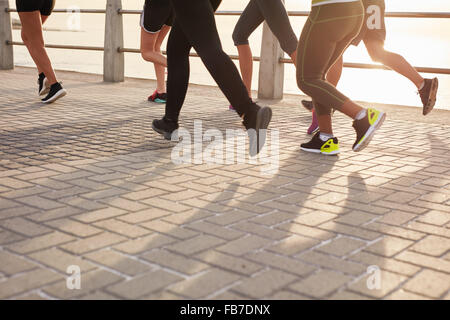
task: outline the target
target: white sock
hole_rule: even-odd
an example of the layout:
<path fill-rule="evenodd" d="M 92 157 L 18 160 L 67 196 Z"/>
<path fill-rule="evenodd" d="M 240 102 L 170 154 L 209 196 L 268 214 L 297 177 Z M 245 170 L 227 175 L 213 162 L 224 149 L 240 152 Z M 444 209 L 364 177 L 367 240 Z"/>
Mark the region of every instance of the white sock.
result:
<path fill-rule="evenodd" d="M 319 137 L 320 137 L 321 140 L 325 142 L 326 141 L 327 141 L 332 138 L 333 138 L 333 135 L 331 134 L 320 133 Z"/>
<path fill-rule="evenodd" d="M 360 111 L 356 116 L 355 120 L 359 120 L 363 119 L 366 115 L 367 114 L 367 110 L 365 109 L 364 109 Z"/>
<path fill-rule="evenodd" d="M 423 89 L 425 85 L 425 79 L 420 86 L 419 89 L 419 91 Z"/>

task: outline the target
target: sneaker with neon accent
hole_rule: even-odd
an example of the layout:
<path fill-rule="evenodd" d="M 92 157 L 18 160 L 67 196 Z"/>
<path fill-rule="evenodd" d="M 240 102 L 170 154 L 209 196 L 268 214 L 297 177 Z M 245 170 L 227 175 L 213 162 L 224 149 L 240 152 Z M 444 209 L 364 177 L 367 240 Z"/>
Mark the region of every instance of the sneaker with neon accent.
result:
<path fill-rule="evenodd" d="M 320 132 L 317 132 L 313 137 L 308 143 L 301 144 L 301 150 L 308 152 L 327 155 L 336 155 L 340 153 L 339 146 L 339 140 L 335 137 L 331 138 L 324 142 L 320 137 Z"/>
<path fill-rule="evenodd" d="M 435 79 L 425 79 L 424 86 L 419 92 L 423 105 L 423 115 L 426 115 L 432 111 L 436 103 L 436 99 L 439 83 L 437 78 L 433 78 Z"/>
<path fill-rule="evenodd" d="M 368 107 L 365 118 L 358 120 L 354 120 L 353 125 L 356 132 L 357 136 L 356 140 L 353 146 L 353 151 L 358 152 L 366 148 L 372 139 L 376 131 L 380 128 L 384 121 L 386 117 L 386 113 Z"/>
<path fill-rule="evenodd" d="M 167 99 L 167 93 L 159 93 L 156 89 L 152 95 L 148 97 L 148 101 L 158 103 L 166 103 Z"/>

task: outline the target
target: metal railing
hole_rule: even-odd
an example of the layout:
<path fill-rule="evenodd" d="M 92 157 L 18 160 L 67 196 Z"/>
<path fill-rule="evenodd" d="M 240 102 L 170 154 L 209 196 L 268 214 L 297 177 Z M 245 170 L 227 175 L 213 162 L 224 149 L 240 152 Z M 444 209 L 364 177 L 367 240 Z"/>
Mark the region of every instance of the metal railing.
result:
<path fill-rule="evenodd" d="M 77 13 L 96 14 L 106 14 L 105 31 L 105 43 L 103 47 L 95 46 L 45 44 L 47 48 L 79 50 L 104 51 L 104 80 L 113 82 L 124 81 L 124 53 L 140 53 L 140 49 L 123 47 L 123 14 L 140 14 L 141 10 L 122 10 L 121 0 L 107 0 L 106 9 L 81 9 L 76 11 Z M 264 23 L 262 42 L 261 57 L 255 56 L 252 60 L 260 62 L 259 98 L 281 98 L 283 89 L 284 64 L 293 62 L 289 59 L 285 59 L 277 40 Z M 13 46 L 24 45 L 24 42 L 12 41 L 12 34 L 10 13 L 18 10 L 9 7 L 8 0 L 0 0 L 0 69 L 13 69 Z M 388 12 L 385 17 L 394 18 L 446 19 L 450 19 L 450 12 Z M 378 64 L 356 63 L 344 63 L 344 67 L 363 69 L 378 69 L 389 70 L 389 68 Z M 450 75 L 450 68 L 414 67 L 420 72 Z M 305 17 L 309 16 L 309 11 L 288 11 L 289 17 Z M 217 16 L 239 16 L 242 11 L 216 11 Z M 75 11 L 55 8 L 54 13 L 70 13 Z M 236 60 L 240 58 L 236 55 L 230 55 L 231 59 Z M 198 57 L 197 53 L 190 53 L 191 57 Z"/>

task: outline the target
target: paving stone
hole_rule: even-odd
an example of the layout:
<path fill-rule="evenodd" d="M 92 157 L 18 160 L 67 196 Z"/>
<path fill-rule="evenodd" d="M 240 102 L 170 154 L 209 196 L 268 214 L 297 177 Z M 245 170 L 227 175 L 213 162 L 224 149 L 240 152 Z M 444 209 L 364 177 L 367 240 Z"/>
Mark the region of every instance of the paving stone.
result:
<path fill-rule="evenodd" d="M 317 298 L 323 298 L 339 288 L 349 281 L 351 278 L 340 273 L 332 271 L 320 271 L 300 281 L 290 285 L 290 289 L 294 290 L 300 293 Z"/>
<path fill-rule="evenodd" d="M 336 239 L 331 240 L 331 242 L 317 248 L 316 250 L 333 255 L 340 256 L 344 256 L 348 254 L 365 246 L 365 242 L 358 240 L 350 238 L 345 237 L 341 237 Z"/>
<path fill-rule="evenodd" d="M 406 290 L 421 294 L 435 299 L 440 297 L 447 293 L 450 288 L 450 275 L 440 272 L 429 270 L 424 270 L 415 277 L 406 283 L 403 288 Z"/>
<path fill-rule="evenodd" d="M 239 279 L 238 276 L 231 273 L 216 269 L 210 269 L 205 273 L 182 281 L 170 287 L 170 291 L 176 294 L 193 299 L 198 299 L 206 297 L 219 290 L 225 287 L 230 285 Z"/>
<path fill-rule="evenodd" d="M 141 238 L 130 240 L 114 246 L 114 249 L 118 250 L 125 253 L 132 254 L 139 254 L 156 248 L 160 248 L 168 245 L 176 241 L 174 239 L 168 236 L 156 234 L 152 234 Z"/>
<path fill-rule="evenodd" d="M 56 246 L 73 241 L 75 238 L 67 235 L 56 231 L 51 233 L 30 239 L 26 239 L 21 241 L 16 242 L 7 246 L 9 249 L 15 252 L 23 254 L 29 253 L 40 250 Z"/>
<path fill-rule="evenodd" d="M 261 265 L 257 264 L 245 259 L 221 253 L 213 250 L 210 250 L 196 255 L 196 258 L 216 267 L 228 270 L 233 272 L 242 274 L 247 275 L 251 275 L 263 268 Z"/>
<path fill-rule="evenodd" d="M 263 298 L 284 287 L 288 285 L 298 278 L 294 276 L 281 271 L 273 270 L 269 270 L 261 273 L 253 277 L 247 279 L 237 286 L 233 287 L 233 290 L 239 293 L 241 293 L 254 299 L 259 299 Z"/>
<path fill-rule="evenodd" d="M 68 289 L 66 279 L 65 279 L 43 289 L 44 292 L 54 297 L 61 299 L 72 299 L 87 295 L 88 294 L 93 293 L 115 283 L 125 280 L 123 278 L 115 274 L 105 270 L 93 270 L 88 272 L 82 273 L 80 275 L 80 281 L 81 289 Z"/>
<path fill-rule="evenodd" d="M 195 254 L 208 249 L 214 248 L 224 243 L 225 241 L 219 238 L 207 235 L 200 235 L 195 237 L 188 240 L 178 242 L 173 244 L 166 247 L 170 250 L 181 254 L 190 255 Z"/>
<path fill-rule="evenodd" d="M 158 270 L 146 274 L 141 276 L 136 277 L 130 280 L 122 282 L 107 288 L 108 291 L 126 299 L 136 299 L 142 297 L 174 283 L 178 282 L 183 279 L 180 277 L 162 270 Z"/>
<path fill-rule="evenodd" d="M 379 274 L 380 280 L 380 288 L 374 287 L 369 288 L 368 282 L 376 275 L 372 273 L 368 274 L 349 286 L 350 290 L 367 296 L 379 299 L 385 297 L 389 294 L 403 282 L 407 279 L 405 276 L 392 273 L 381 269 Z"/>
<path fill-rule="evenodd" d="M 424 254 L 439 257 L 441 256 L 450 250 L 450 238 L 438 237 L 439 236 L 430 235 L 416 243 L 411 247 L 411 250 Z"/>
<path fill-rule="evenodd" d="M 103 265 L 111 269 L 116 270 L 121 273 L 126 275 L 133 276 L 149 271 L 153 269 L 152 267 L 137 260 L 126 256 L 118 252 L 111 250 L 103 250 L 99 251 L 96 251 L 85 255 L 84 257 L 101 265 Z"/>
<path fill-rule="evenodd" d="M 45 269 L 37 269 L 19 275 L 19 276 L 10 278 L 5 281 L 0 282 L 0 298 L 3 299 L 11 297 L 27 291 L 39 288 L 42 286 L 58 281 L 61 282 L 66 280 L 62 276 L 52 271 Z"/>
<path fill-rule="evenodd" d="M 96 268 L 95 266 L 84 259 L 77 255 L 70 254 L 61 250 L 57 248 L 52 248 L 46 250 L 40 251 L 29 255 L 30 258 L 42 264 L 50 267 L 63 273 L 67 272 L 68 267 L 73 265 L 78 266 L 81 270 L 81 272 L 85 272 Z"/>
<path fill-rule="evenodd" d="M 97 235 L 75 241 L 60 247 L 66 250 L 75 254 L 83 254 L 92 251 L 96 250 L 116 244 L 122 242 L 127 239 L 123 237 L 109 232 L 104 232 Z"/>
<path fill-rule="evenodd" d="M 0 272 L 8 275 L 12 275 L 16 273 L 21 273 L 33 269 L 37 268 L 37 265 L 16 255 L 14 255 L 5 251 L 0 251 L 0 262 L 1 260 L 0 268 Z"/>

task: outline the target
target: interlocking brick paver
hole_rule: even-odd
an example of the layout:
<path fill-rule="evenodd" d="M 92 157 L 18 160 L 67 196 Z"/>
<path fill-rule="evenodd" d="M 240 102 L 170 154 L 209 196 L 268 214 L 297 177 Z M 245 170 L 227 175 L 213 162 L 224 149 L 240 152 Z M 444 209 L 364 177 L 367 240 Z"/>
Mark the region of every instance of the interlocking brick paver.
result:
<path fill-rule="evenodd" d="M 32 252 L 56 246 L 75 240 L 75 238 L 57 231 L 37 237 L 27 239 L 9 244 L 8 247 L 12 251 L 23 254 Z"/>
<path fill-rule="evenodd" d="M 81 273 L 81 288 L 78 290 L 72 290 L 68 289 L 65 277 L 60 281 L 50 286 L 46 287 L 43 291 L 51 296 L 61 299 L 71 299 L 85 295 L 93 291 L 99 290 L 115 283 L 119 282 L 124 279 L 120 276 L 108 271 L 104 270 L 92 270 L 92 271 Z"/>
<path fill-rule="evenodd" d="M 84 257 L 99 264 L 110 268 L 118 271 L 129 276 L 133 276 L 152 270 L 152 267 L 137 260 L 128 257 L 122 254 L 112 250 L 100 250 L 102 251 L 97 251 L 84 255 Z"/>
<path fill-rule="evenodd" d="M 107 247 L 126 240 L 126 238 L 109 232 L 104 232 L 97 235 L 75 241 L 64 245 L 60 247 L 66 250 L 75 254 L 83 254 L 92 251 Z"/>
<path fill-rule="evenodd" d="M 409 247 L 413 242 L 408 240 L 388 236 L 382 239 L 364 249 L 366 251 L 377 254 L 383 256 L 391 257 Z"/>
<path fill-rule="evenodd" d="M 448 274 L 430 270 L 424 270 L 414 278 L 410 280 L 402 287 L 406 290 L 421 294 L 433 298 L 438 298 L 448 292 L 450 281 L 450 275 Z"/>
<path fill-rule="evenodd" d="M 345 237 L 339 237 L 341 238 L 334 239 L 330 242 L 324 245 L 317 248 L 316 250 L 333 255 L 344 256 L 358 249 L 362 248 L 365 244 L 365 242 L 358 240 Z"/>
<path fill-rule="evenodd" d="M 350 277 L 344 275 L 333 271 L 320 271 L 310 276 L 305 279 L 291 285 L 290 286 L 291 289 L 306 295 L 311 296 L 315 298 L 322 298 L 331 293 L 349 281 Z"/>
<path fill-rule="evenodd" d="M 0 268 L 0 272 L 7 275 L 11 275 L 17 273 L 21 273 L 32 269 L 37 268 L 37 265 L 26 260 L 20 257 L 4 251 L 0 251 L 0 262 L 1 260 Z"/>
<path fill-rule="evenodd" d="M 349 289 L 355 292 L 360 293 L 367 296 L 375 298 L 382 298 L 386 296 L 390 293 L 402 283 L 406 280 L 406 277 L 402 275 L 392 273 L 387 271 L 381 270 L 379 275 L 380 279 L 379 288 L 375 287 L 369 288 L 368 283 L 369 277 L 373 277 L 373 274 L 368 274 L 349 286 Z"/>
<path fill-rule="evenodd" d="M 199 261 L 193 259 L 187 258 L 179 254 L 175 254 L 170 252 L 166 250 L 154 250 L 142 255 L 142 258 L 150 262 L 188 275 L 192 275 L 202 271 L 208 268 L 207 265 Z"/>
<path fill-rule="evenodd" d="M 161 108 L 150 108 L 141 94 L 154 84 L 147 80 L 129 79 L 119 84 L 104 84 L 101 76 L 58 72 L 71 93 L 51 106 L 40 106 L 18 94 L 17 86 L 30 93 L 35 90 L 35 70 L 18 67 L 11 71 L 0 71 L 0 76 L 9 80 L 0 84 L 0 243 L 0 298 L 29 299 L 132 299 L 246 299 L 250 298 L 281 299 L 437 299 L 449 299 L 450 251 L 450 144 L 449 111 L 436 109 L 425 118 L 418 116 L 421 110 L 382 105 L 389 118 L 367 149 L 360 153 L 353 153 L 350 148 L 354 135 L 347 118 L 340 114 L 334 116 L 336 134 L 342 142 L 344 152 L 337 158 L 299 152 L 298 143 L 308 139 L 303 131 L 310 123 L 310 114 L 298 108 L 299 96 L 285 95 L 282 101 L 270 103 L 274 114 L 270 128 L 280 130 L 279 167 L 272 175 L 261 174 L 262 165 L 250 163 L 220 164 L 174 164 L 170 158 L 173 146 L 151 130 L 151 120 L 161 116 Z M 194 120 L 203 120 L 203 129 L 240 129 L 237 114 L 216 107 L 228 105 L 219 88 L 190 85 L 186 103 L 190 105 L 190 112 L 183 111 L 183 127 L 192 132 Z M 66 285 L 67 265 L 81 266 L 82 290 L 67 290 Z M 382 290 L 367 290 L 368 266 L 379 266 L 382 278 Z M 405 147 L 404 139 L 418 142 L 412 148 Z M 87 82 L 92 90 L 85 91 Z"/>
<path fill-rule="evenodd" d="M 221 268 L 237 273 L 248 275 L 250 275 L 262 269 L 263 266 L 254 263 L 245 259 L 221 253 L 213 250 L 210 250 L 197 255 L 196 254 L 196 258 L 215 266 Z"/>
<path fill-rule="evenodd" d="M 270 271 L 265 271 L 251 278 L 246 279 L 242 283 L 237 286 L 233 287 L 233 290 L 239 293 L 241 293 L 254 299 L 258 299 L 263 298 L 269 295 L 275 291 L 284 287 L 296 280 L 296 277 L 281 271 L 273 270 L 268 270 Z"/>
<path fill-rule="evenodd" d="M 52 283 L 56 281 L 63 282 L 65 285 L 65 280 L 63 276 L 52 271 L 47 269 L 43 269 L 39 269 L 33 270 L 19 275 L 19 276 L 7 279 L 7 280 L 0 282 L 0 298 L 3 299 L 8 298 L 13 296 L 30 290 L 39 288 L 44 285 Z"/>
<path fill-rule="evenodd" d="M 175 293 L 191 299 L 198 299 L 203 298 L 225 287 L 230 285 L 239 279 L 239 276 L 228 272 L 216 269 L 211 269 L 206 272 L 198 276 L 192 277 L 188 279 L 182 281 L 170 287 L 169 290 Z"/>
<path fill-rule="evenodd" d="M 81 268 L 81 272 L 85 272 L 96 268 L 95 266 L 84 259 L 77 255 L 67 253 L 57 248 L 46 249 L 48 250 L 39 251 L 29 255 L 30 258 L 44 265 L 46 265 L 61 272 L 66 273 L 69 266 L 75 265 Z"/>

